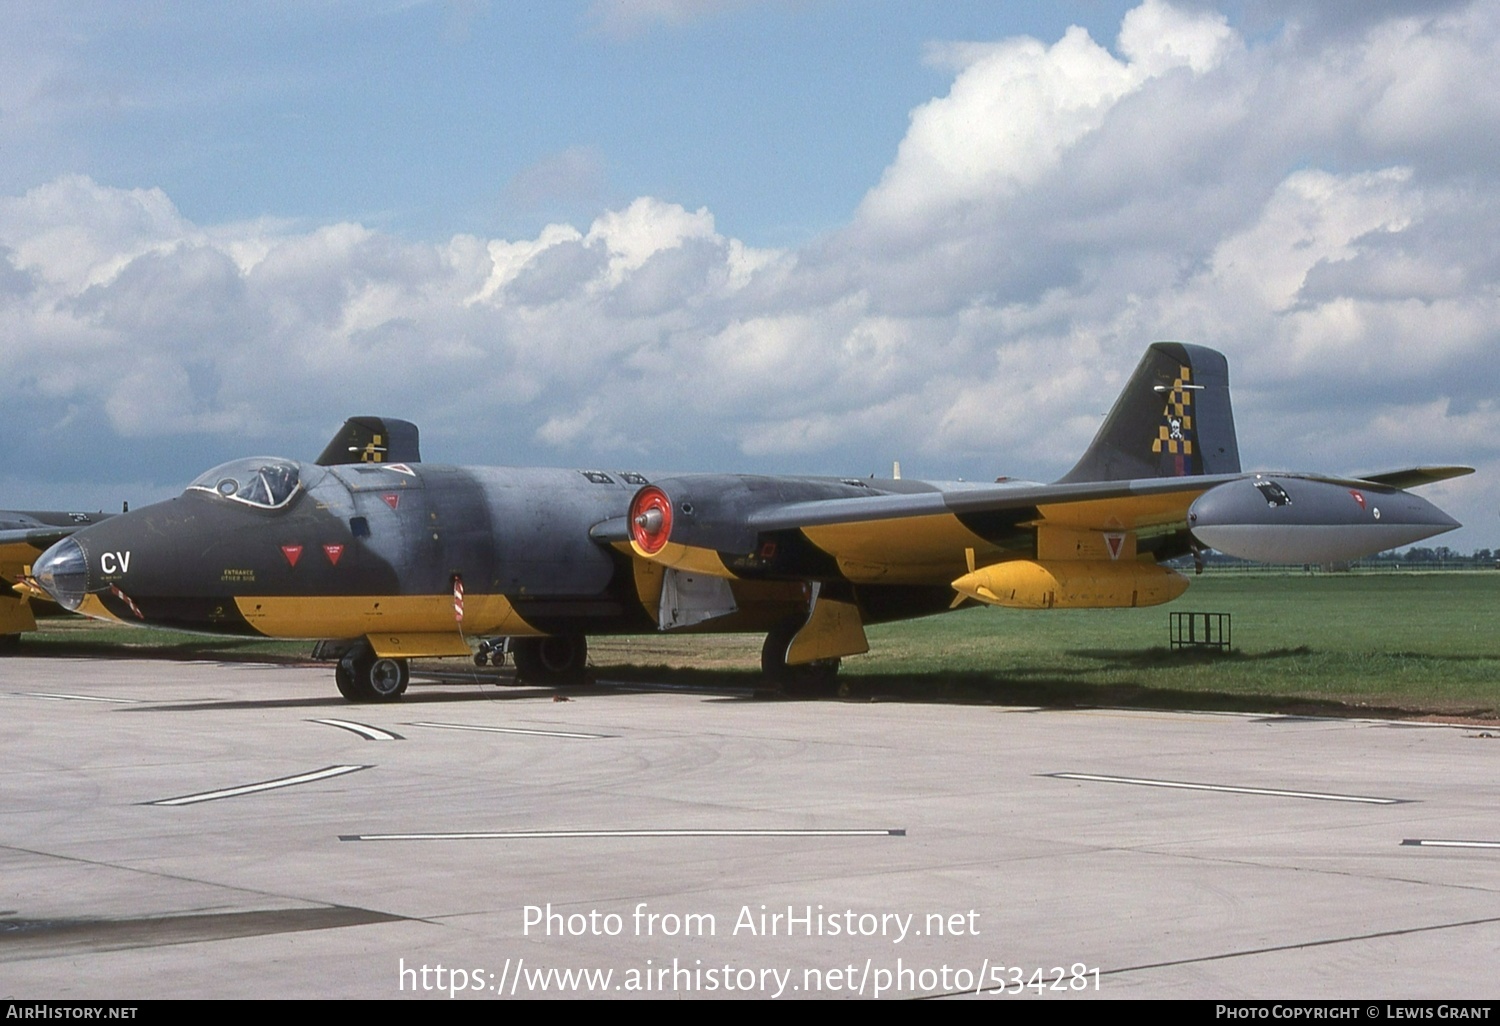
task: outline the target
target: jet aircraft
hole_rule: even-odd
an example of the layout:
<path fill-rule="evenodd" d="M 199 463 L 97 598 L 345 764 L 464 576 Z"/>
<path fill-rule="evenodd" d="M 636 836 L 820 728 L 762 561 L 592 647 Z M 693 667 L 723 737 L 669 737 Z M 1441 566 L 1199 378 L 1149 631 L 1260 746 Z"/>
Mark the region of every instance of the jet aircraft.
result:
<path fill-rule="evenodd" d="M 25 574 L 27 568 L 38 555 L 62 538 L 88 525 L 106 518 L 111 514 L 55 511 L 18 511 L 0 510 L 0 652 L 15 650 L 18 645 L 21 633 L 36 630 L 35 603 L 42 603 L 44 612 L 57 612 L 55 605 L 43 595 L 38 597 L 33 589 L 15 587 Z"/>
<path fill-rule="evenodd" d="M 1189 580 L 1163 562 L 1209 548 L 1255 560 L 1301 562 L 1349 559 L 1410 543 L 1460 526 L 1431 503 L 1403 489 L 1472 472 L 1465 467 L 1422 467 L 1350 478 L 1315 473 L 1242 473 L 1223 355 L 1199 346 L 1165 341 L 1151 345 L 1083 457 L 1050 485 L 1001 479 L 993 483 L 713 474 L 653 474 L 628 470 L 455 467 L 422 463 L 414 424 L 366 416 L 349 420 L 315 463 L 268 457 L 235 460 L 202 474 L 178 497 L 89 526 L 54 545 L 34 563 L 34 584 L 65 608 L 101 618 L 205 632 L 336 641 L 338 690 L 352 701 L 394 701 L 408 686 L 410 657 L 469 655 L 471 640 L 506 637 L 521 679 L 574 682 L 585 670 L 588 635 L 658 632 L 762 632 L 765 676 L 788 690 L 826 687 L 843 657 L 868 651 L 865 626 L 982 603 L 1021 608 L 1137 607 L 1164 603 L 1182 594 Z"/>

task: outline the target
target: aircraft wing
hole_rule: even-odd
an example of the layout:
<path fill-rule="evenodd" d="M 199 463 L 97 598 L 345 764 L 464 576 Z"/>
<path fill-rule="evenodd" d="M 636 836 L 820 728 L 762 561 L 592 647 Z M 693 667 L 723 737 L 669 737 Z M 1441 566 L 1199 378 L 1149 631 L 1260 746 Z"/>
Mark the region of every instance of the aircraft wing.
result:
<path fill-rule="evenodd" d="M 962 483 L 922 484 L 922 491 L 888 492 L 879 489 L 888 482 L 855 485 L 858 493 L 762 505 L 739 516 L 715 517 L 700 526 L 698 541 L 727 551 L 750 547 L 761 534 L 788 531 L 817 531 L 823 528 L 857 528 L 886 535 L 901 547 L 912 544 L 910 521 L 1019 513 L 1024 523 L 1059 515 L 1074 523 L 1089 519 L 1100 530 L 1160 523 L 1165 519 L 1185 522 L 1192 501 L 1211 487 L 1243 477 L 1237 473 L 1183 478 L 1053 484 L 1017 483 L 972 486 Z M 680 500 L 696 511 L 717 503 L 694 500 L 699 494 L 722 487 L 719 478 L 691 476 L 662 480 L 655 486 L 679 495 L 691 492 L 693 497 Z M 603 521 L 590 532 L 601 543 L 627 543 L 632 540 L 630 516 Z M 824 479 L 788 479 L 777 480 L 778 491 L 825 490 L 838 484 Z M 740 479 L 751 483 L 747 491 L 756 492 L 759 479 Z"/>
<path fill-rule="evenodd" d="M 0 510 L 0 547 L 24 546 L 41 551 L 65 537 L 93 523 L 107 518 L 110 514 L 54 511 L 12 511 Z"/>
<path fill-rule="evenodd" d="M 798 529 L 936 516 L 995 513 L 1018 510 L 1060 510 L 1063 506 L 1110 501 L 1109 511 L 1098 516 L 1098 528 L 1138 523 L 1145 519 L 1159 519 L 1164 510 L 1179 508 L 1184 518 L 1192 499 L 1217 484 L 1236 479 L 1239 475 L 1212 475 L 1187 478 L 1132 480 L 1128 481 L 1048 484 L 1023 483 L 940 488 L 927 492 L 791 503 L 758 511 L 746 518 L 748 525 L 758 530 Z M 1177 497 L 1180 501 L 1162 503 L 1162 497 Z"/>
<path fill-rule="evenodd" d="M 53 526 L 0 529 L 0 548 L 23 545 L 41 551 L 79 529 L 79 527 L 66 528 Z"/>

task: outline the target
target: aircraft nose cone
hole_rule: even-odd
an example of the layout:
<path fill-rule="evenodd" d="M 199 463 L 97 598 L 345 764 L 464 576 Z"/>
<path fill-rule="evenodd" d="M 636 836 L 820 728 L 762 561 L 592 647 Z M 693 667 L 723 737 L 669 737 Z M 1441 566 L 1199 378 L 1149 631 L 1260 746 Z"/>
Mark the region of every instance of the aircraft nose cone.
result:
<path fill-rule="evenodd" d="M 58 604 L 71 611 L 77 611 L 86 593 L 89 573 L 87 558 L 81 546 L 70 537 L 55 544 L 40 556 L 33 566 L 32 573 L 37 582 Z"/>

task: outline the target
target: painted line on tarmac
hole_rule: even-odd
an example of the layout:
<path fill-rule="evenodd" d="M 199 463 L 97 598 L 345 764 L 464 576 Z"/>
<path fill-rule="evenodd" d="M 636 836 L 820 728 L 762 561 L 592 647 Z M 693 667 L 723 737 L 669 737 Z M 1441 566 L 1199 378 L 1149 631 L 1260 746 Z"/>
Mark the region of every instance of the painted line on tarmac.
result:
<path fill-rule="evenodd" d="M 410 726 L 444 729 L 524 735 L 576 739 L 605 739 L 619 736 L 617 735 L 504 727 L 434 722 L 414 722 Z"/>
<path fill-rule="evenodd" d="M 1406 839 L 1401 842 L 1403 846 L 1480 849 L 1500 849 L 1500 841 L 1453 840 L 1443 839 Z"/>
<path fill-rule="evenodd" d="M 1389 938 L 1411 936 L 1440 931 L 1492 925 L 1500 923 L 1500 917 L 1488 917 L 1477 919 L 1438 923 L 1346 936 L 1300 940 L 1281 945 L 1235 950 L 1167 961 L 1102 970 L 1101 976 L 1115 976 L 1131 973 L 1287 952 L 1301 952 L 1310 949 Z"/>
<path fill-rule="evenodd" d="M 370 765 L 338 765 L 307 773 L 235 787 L 143 803 L 154 806 L 180 806 L 223 799 L 319 781 L 370 768 Z"/>
<path fill-rule="evenodd" d="M 1059 779 L 1136 785 L 1174 789 L 1293 798 L 1362 804 L 1385 805 L 1404 804 L 1405 799 L 1262 788 L 1115 776 L 1065 772 L 1041 775 Z"/>
<path fill-rule="evenodd" d="M 465 840 L 558 839 L 621 838 L 695 838 L 814 837 L 905 837 L 905 828 L 891 829 L 717 829 L 518 831 L 369 834 L 339 835 L 341 841 Z"/>
<path fill-rule="evenodd" d="M 307 722 L 335 727 L 354 733 L 370 741 L 380 741 L 403 740 L 403 736 L 373 726 L 352 721 L 337 719 L 312 719 Z"/>
<path fill-rule="evenodd" d="M 58 701 L 78 701 L 117 704 L 139 704 L 139 700 L 58 693 L 19 692 L 14 694 L 19 696 Z"/>

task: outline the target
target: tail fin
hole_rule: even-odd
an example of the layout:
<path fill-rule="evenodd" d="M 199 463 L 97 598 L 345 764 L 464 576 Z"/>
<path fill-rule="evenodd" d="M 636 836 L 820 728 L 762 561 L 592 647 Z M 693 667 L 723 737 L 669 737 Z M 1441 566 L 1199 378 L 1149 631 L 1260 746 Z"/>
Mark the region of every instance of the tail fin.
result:
<path fill-rule="evenodd" d="M 1093 482 L 1240 472 L 1240 462 L 1229 394 L 1227 361 L 1221 353 L 1201 346 L 1172 342 L 1155 342 L 1148 349 L 1087 451 L 1060 483 Z"/>
<path fill-rule="evenodd" d="M 356 463 L 420 463 L 418 428 L 410 422 L 393 418 L 355 417 L 347 420 L 315 462 L 322 467 Z"/>

